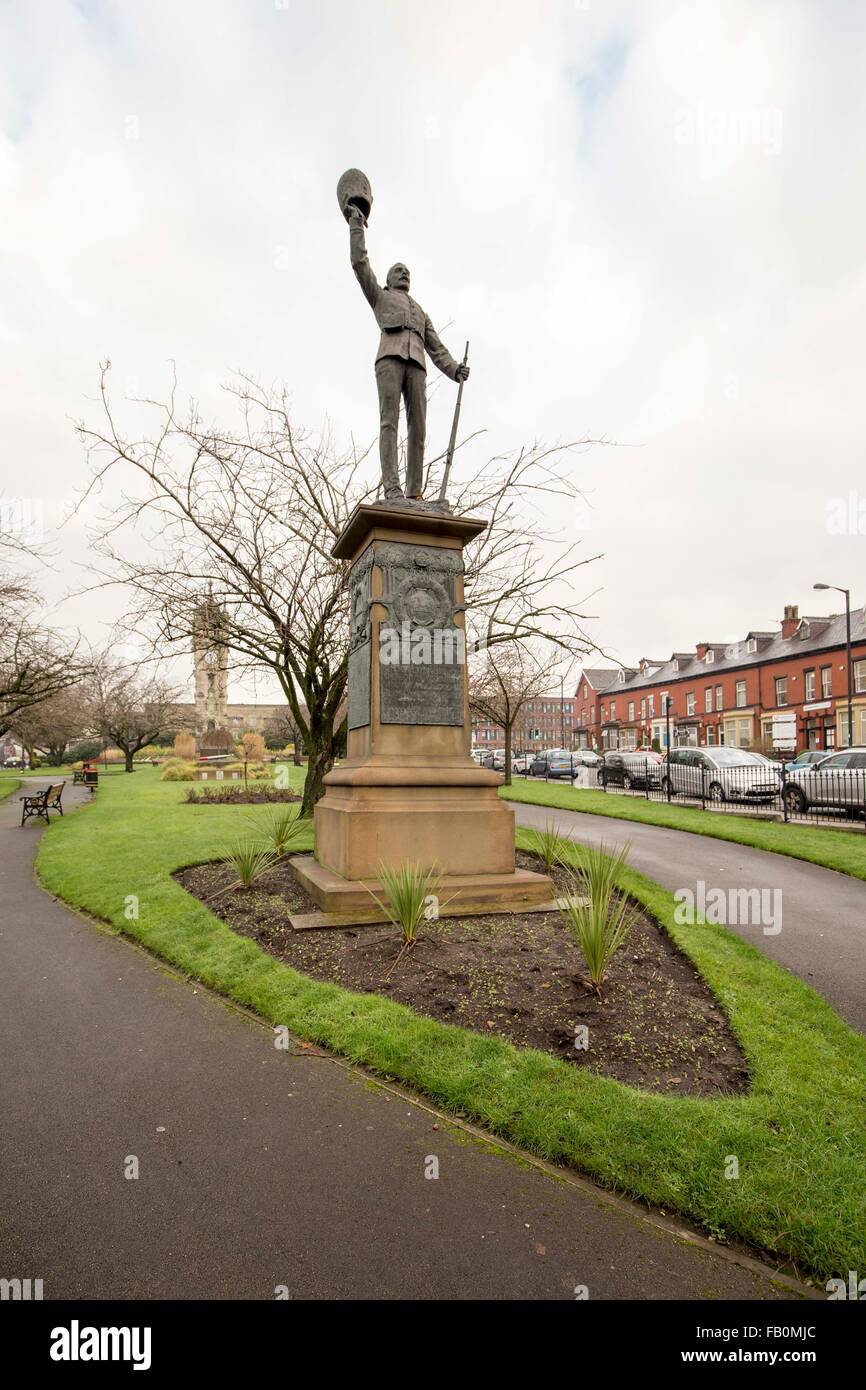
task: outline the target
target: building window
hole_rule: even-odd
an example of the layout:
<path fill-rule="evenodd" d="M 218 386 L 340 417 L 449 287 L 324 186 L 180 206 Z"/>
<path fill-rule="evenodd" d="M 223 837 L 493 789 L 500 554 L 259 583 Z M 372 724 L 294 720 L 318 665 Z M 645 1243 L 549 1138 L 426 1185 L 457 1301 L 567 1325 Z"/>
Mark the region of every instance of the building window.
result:
<path fill-rule="evenodd" d="M 735 704 L 738 709 L 746 706 L 746 680 L 736 682 Z"/>
<path fill-rule="evenodd" d="M 776 677 L 774 682 L 775 690 L 775 704 L 778 706 L 783 706 L 787 704 L 787 676 Z"/>
<path fill-rule="evenodd" d="M 708 726 L 706 732 L 706 738 L 707 746 L 713 746 L 715 741 L 715 730 L 713 726 Z"/>
<path fill-rule="evenodd" d="M 861 660 L 853 662 L 854 681 L 854 691 L 858 694 L 866 693 L 866 660 Z"/>
<path fill-rule="evenodd" d="M 645 721 L 646 717 L 646 699 L 642 699 L 640 702 L 640 715 L 641 721 Z"/>
<path fill-rule="evenodd" d="M 692 717 L 695 713 L 695 692 L 687 692 L 686 699 L 687 715 Z"/>
<path fill-rule="evenodd" d="M 708 686 L 705 690 L 705 712 L 708 713 L 712 712 L 713 704 L 713 688 Z"/>
<path fill-rule="evenodd" d="M 595 721 L 595 706 L 593 703 L 590 707 L 590 718 L 592 723 L 596 722 Z"/>
<path fill-rule="evenodd" d="M 723 710 L 723 686 L 716 686 L 716 710 L 719 712 Z"/>
<path fill-rule="evenodd" d="M 804 672 L 805 688 L 804 698 L 807 703 L 814 701 L 816 696 L 816 673 L 813 668 Z"/>
<path fill-rule="evenodd" d="M 746 648 L 747 653 L 752 654 L 757 652 L 757 639 L 751 638 L 747 641 Z"/>
<path fill-rule="evenodd" d="M 672 663 L 672 668 L 675 672 L 679 670 L 679 661 L 675 659 Z"/>
<path fill-rule="evenodd" d="M 616 702 L 613 700 L 611 700 L 610 705 L 610 719 L 612 723 L 616 717 Z"/>
<path fill-rule="evenodd" d="M 634 719 L 635 706 L 634 702 L 628 702 L 628 717 L 629 721 L 633 721 Z"/>
<path fill-rule="evenodd" d="M 705 660 L 706 664 L 710 664 L 714 663 L 715 658 L 715 654 L 713 649 L 708 649 L 705 656 Z"/>
<path fill-rule="evenodd" d="M 648 705 L 650 719 L 652 719 L 654 715 L 655 698 L 653 694 L 649 698 L 649 707 Z"/>
<path fill-rule="evenodd" d="M 832 688 L 832 666 L 828 665 L 821 668 L 822 699 L 827 699 L 831 698 Z"/>

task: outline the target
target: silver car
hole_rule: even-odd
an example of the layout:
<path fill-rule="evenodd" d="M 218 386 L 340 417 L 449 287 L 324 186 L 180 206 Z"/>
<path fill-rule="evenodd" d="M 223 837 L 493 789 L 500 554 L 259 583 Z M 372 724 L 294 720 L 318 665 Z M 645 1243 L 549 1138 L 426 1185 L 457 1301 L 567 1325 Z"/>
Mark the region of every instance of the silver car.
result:
<path fill-rule="evenodd" d="M 795 768 L 786 771 L 784 798 L 789 814 L 801 814 L 810 806 L 843 809 L 853 814 L 866 812 L 866 748 L 854 747 L 828 754 L 819 762 L 806 767 Z"/>
<path fill-rule="evenodd" d="M 676 748 L 671 750 L 662 771 L 662 789 L 666 794 L 669 782 L 672 794 L 719 803 L 730 801 L 770 801 L 780 792 L 780 776 L 777 765 L 763 755 L 734 747 L 713 747 L 709 748 Z"/>

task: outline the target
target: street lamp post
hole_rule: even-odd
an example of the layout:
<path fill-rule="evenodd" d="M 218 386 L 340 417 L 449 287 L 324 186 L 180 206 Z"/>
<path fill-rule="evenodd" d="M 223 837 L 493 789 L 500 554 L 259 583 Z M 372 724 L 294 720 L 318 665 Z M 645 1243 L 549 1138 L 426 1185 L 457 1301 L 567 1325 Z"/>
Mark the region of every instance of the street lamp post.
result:
<path fill-rule="evenodd" d="M 845 598 L 846 630 L 846 674 L 847 696 L 847 746 L 852 747 L 853 740 L 852 688 L 853 690 L 850 597 L 850 589 L 821 583 L 814 583 L 813 588 L 820 591 L 831 590 L 842 593 Z"/>
<path fill-rule="evenodd" d="M 664 706 L 666 729 L 666 750 L 668 761 L 667 788 L 667 799 L 670 803 L 672 792 L 670 766 L 671 741 L 670 732 L 670 720 L 671 698 L 665 695 Z"/>
<path fill-rule="evenodd" d="M 561 677 L 560 686 L 560 732 L 561 736 L 560 743 L 560 748 L 564 749 L 565 745 L 564 732 L 564 677 Z"/>

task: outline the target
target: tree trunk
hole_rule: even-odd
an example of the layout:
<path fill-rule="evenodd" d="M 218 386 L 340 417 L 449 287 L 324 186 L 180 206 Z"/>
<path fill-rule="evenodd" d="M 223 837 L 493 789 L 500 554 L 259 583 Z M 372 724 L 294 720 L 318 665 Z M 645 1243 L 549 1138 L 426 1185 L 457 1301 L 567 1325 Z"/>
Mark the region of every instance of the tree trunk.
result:
<path fill-rule="evenodd" d="M 133 752 L 128 749 L 124 750 L 125 766 L 125 773 L 131 773 L 134 771 L 133 762 Z"/>
<path fill-rule="evenodd" d="M 511 721 L 506 720 L 504 727 L 504 733 L 505 737 L 504 750 L 505 765 L 504 774 L 504 785 L 510 786 L 512 782 L 512 734 L 513 730 Z"/>
<path fill-rule="evenodd" d="M 300 817 L 311 817 L 315 806 L 324 793 L 323 780 L 333 765 L 332 738 L 313 741 L 311 736 L 307 770 L 300 813 Z"/>

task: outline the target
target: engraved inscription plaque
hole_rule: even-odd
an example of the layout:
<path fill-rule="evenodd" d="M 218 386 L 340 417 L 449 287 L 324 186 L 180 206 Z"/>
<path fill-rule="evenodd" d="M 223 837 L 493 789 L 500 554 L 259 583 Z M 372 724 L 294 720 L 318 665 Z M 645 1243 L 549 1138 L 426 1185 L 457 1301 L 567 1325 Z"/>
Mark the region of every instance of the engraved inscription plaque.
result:
<path fill-rule="evenodd" d="M 370 724 L 371 714 L 371 676 L 370 672 L 371 654 L 371 644 L 369 640 L 350 650 L 348 666 L 348 708 L 347 715 L 349 730 L 365 727 Z"/>
<path fill-rule="evenodd" d="M 379 632 L 380 720 L 384 724 L 464 726 L 464 697 L 466 672 L 463 633 L 454 620 L 456 608 L 456 577 L 462 573 L 462 558 L 456 551 L 389 541 L 375 545 L 375 563 L 382 573 L 382 603 L 389 613 Z"/>

